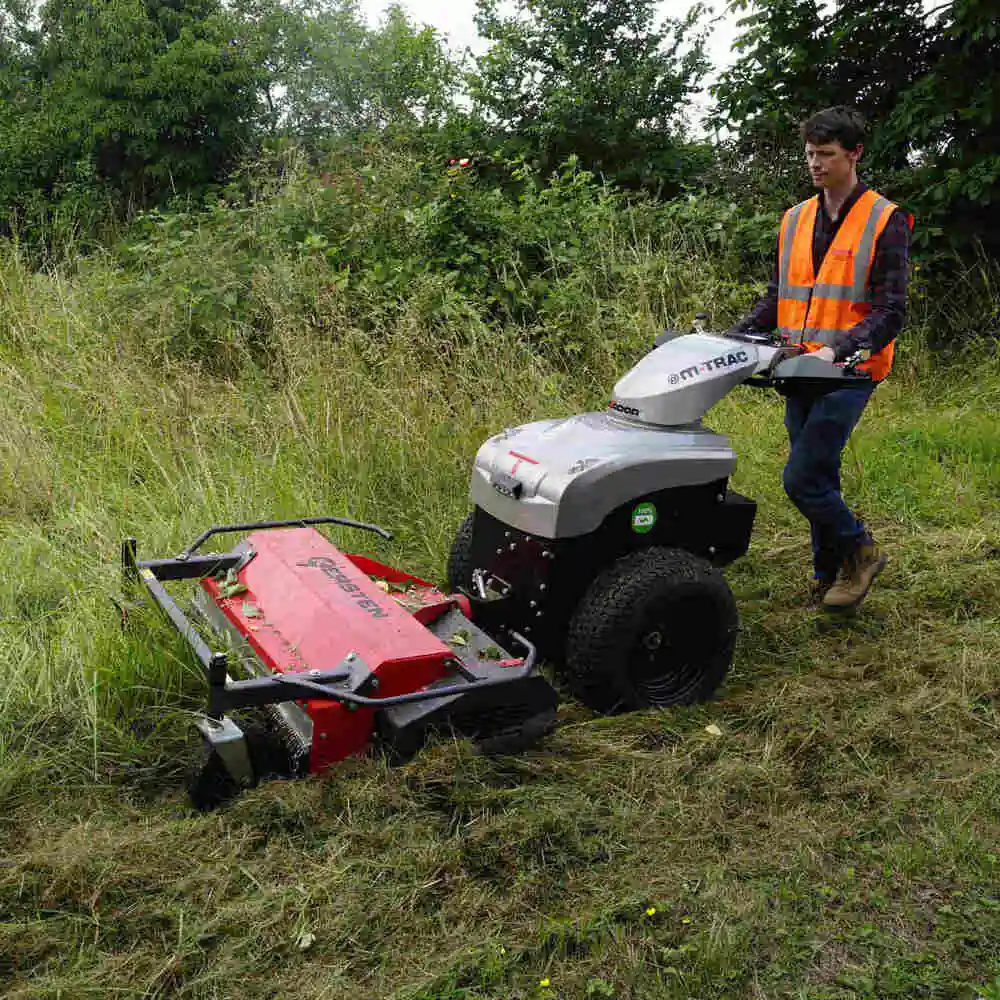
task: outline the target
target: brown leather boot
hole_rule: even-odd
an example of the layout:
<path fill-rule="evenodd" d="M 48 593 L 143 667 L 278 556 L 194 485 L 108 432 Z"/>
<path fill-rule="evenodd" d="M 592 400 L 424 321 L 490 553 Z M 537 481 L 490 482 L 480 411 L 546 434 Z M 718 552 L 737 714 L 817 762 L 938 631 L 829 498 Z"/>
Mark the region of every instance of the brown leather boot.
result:
<path fill-rule="evenodd" d="M 856 608 L 866 596 L 876 576 L 884 569 L 889 560 L 872 542 L 861 545 L 852 556 L 846 560 L 835 582 L 823 599 L 823 607 L 833 611 L 842 611 Z"/>

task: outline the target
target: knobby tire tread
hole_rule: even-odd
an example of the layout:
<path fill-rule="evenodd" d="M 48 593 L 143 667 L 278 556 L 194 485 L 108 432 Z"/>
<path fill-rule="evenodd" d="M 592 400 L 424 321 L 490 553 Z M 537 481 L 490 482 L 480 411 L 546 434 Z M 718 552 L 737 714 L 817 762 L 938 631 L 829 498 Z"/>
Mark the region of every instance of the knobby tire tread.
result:
<path fill-rule="evenodd" d="M 468 589 L 471 585 L 471 574 L 473 568 L 471 564 L 471 551 L 474 526 L 474 512 L 470 512 L 464 519 L 458 529 L 450 551 L 447 567 L 447 580 L 452 592 L 457 592 L 463 589 Z"/>
<path fill-rule="evenodd" d="M 634 639 L 650 600 L 699 596 L 716 603 L 721 633 L 708 643 L 699 678 L 678 698 L 661 704 L 683 704 L 708 699 L 722 681 L 732 660 L 738 628 L 738 614 L 732 593 L 722 573 L 705 560 L 683 550 L 652 547 L 622 557 L 595 578 L 575 611 L 568 630 L 565 664 L 570 685 L 579 699 L 596 711 L 609 712 L 651 707 L 638 699 L 625 677 L 627 659 L 622 649 Z"/>

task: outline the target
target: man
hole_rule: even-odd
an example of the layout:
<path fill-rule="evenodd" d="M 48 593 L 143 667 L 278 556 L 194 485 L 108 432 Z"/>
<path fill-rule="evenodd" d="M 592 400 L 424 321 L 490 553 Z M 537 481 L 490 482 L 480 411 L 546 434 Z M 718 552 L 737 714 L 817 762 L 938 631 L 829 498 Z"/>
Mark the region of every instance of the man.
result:
<path fill-rule="evenodd" d="M 788 211 L 782 220 L 775 271 L 765 295 L 735 331 L 778 331 L 782 338 L 837 364 L 859 354 L 865 361 L 858 367 L 871 375 L 871 381 L 826 392 L 787 389 L 785 422 L 791 447 L 782 482 L 788 496 L 810 523 L 814 565 L 814 595 L 829 611 L 857 608 L 888 561 L 863 523 L 848 509 L 841 495 L 840 473 L 842 452 L 874 391 L 891 370 L 895 343 L 905 317 L 908 256 L 913 219 L 859 181 L 856 166 L 863 153 L 864 123 L 860 115 L 842 105 L 817 112 L 802 125 L 806 162 L 818 194 Z"/>

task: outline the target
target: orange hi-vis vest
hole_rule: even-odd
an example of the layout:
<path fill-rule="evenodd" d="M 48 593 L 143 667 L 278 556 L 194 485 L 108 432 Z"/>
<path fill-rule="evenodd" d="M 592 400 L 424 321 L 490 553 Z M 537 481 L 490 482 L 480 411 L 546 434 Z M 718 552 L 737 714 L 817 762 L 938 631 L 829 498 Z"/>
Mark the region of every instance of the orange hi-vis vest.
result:
<path fill-rule="evenodd" d="M 871 313 L 870 274 L 876 242 L 897 206 L 869 188 L 860 196 L 842 222 L 821 264 L 818 275 L 814 274 L 812 249 L 814 227 L 819 205 L 819 194 L 785 212 L 780 232 L 779 253 L 778 333 L 792 343 L 803 343 L 809 351 L 835 346 L 836 336 L 852 328 Z M 891 369 L 894 353 L 894 341 L 858 366 L 877 381 L 884 379 Z"/>

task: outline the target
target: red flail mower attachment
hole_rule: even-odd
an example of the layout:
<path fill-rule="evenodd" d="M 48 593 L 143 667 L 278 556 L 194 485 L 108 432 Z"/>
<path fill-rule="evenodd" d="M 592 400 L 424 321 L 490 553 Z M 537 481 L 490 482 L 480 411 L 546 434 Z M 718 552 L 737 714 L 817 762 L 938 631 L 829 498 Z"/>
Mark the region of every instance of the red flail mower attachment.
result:
<path fill-rule="evenodd" d="M 208 809 L 265 778 L 302 776 L 323 771 L 340 760 L 378 748 L 403 761 L 417 751 L 432 731 L 474 739 L 488 753 L 516 752 L 536 742 L 553 724 L 558 695 L 536 669 L 536 648 L 517 632 L 518 656 L 500 647 L 472 622 L 466 597 L 445 594 L 426 581 L 363 556 L 343 553 L 312 526 L 329 523 L 392 536 L 379 527 L 331 516 L 213 527 L 175 558 L 139 560 L 134 538 L 122 545 L 123 575 L 128 586 L 141 583 L 180 633 L 206 672 L 209 692 L 207 712 L 197 723 L 206 741 L 206 763 L 190 788 L 195 806 Z M 164 585 L 173 581 L 197 582 L 193 607 L 200 630 Z M 201 545 L 214 535 L 249 531 L 229 553 L 200 554 Z M 224 652 L 211 649 L 205 635 L 225 644 Z"/>

